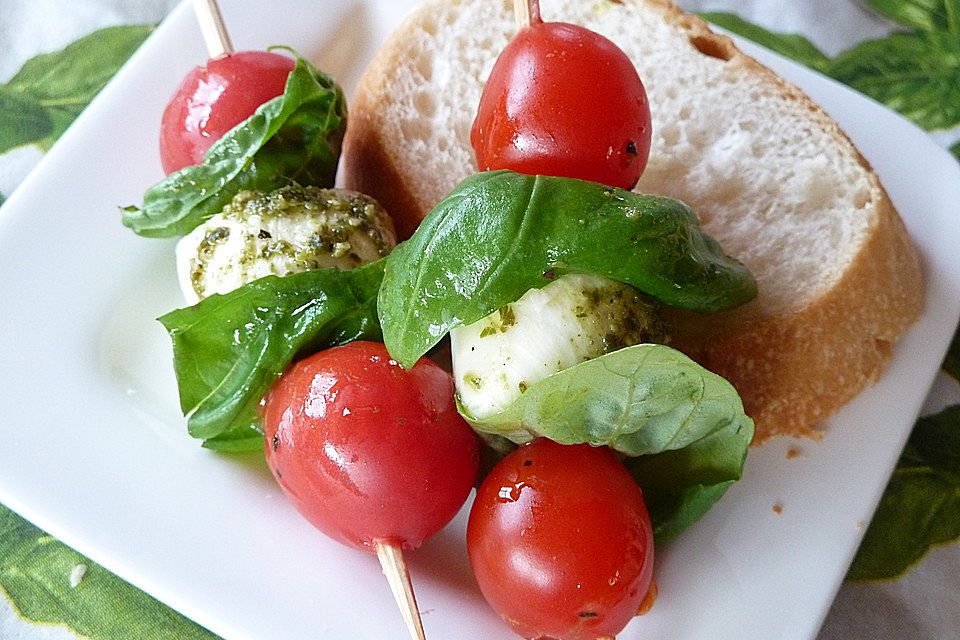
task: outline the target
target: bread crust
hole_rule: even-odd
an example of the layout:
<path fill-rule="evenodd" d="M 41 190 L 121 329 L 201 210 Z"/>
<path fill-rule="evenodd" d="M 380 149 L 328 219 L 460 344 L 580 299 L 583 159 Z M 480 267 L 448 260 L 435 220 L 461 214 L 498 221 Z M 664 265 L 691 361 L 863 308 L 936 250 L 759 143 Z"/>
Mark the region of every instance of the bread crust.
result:
<path fill-rule="evenodd" d="M 777 435 L 818 437 L 821 423 L 878 378 L 892 356 L 894 344 L 916 320 L 922 311 L 923 279 L 919 256 L 889 199 L 884 199 L 866 242 L 838 283 L 811 304 L 794 313 L 762 319 L 751 326 L 738 328 L 713 316 L 706 320 L 678 312 L 672 319 L 673 345 L 709 369 L 729 379 L 741 395 L 747 412 L 757 424 L 755 444 Z"/>
<path fill-rule="evenodd" d="M 870 175 L 875 212 L 866 239 L 834 285 L 797 310 L 771 317 L 753 305 L 705 317 L 682 312 L 668 314 L 674 345 L 708 368 L 729 379 L 741 394 L 747 411 L 756 421 L 755 444 L 777 435 L 817 437 L 820 423 L 877 379 L 891 358 L 894 343 L 920 317 L 923 301 L 923 280 L 919 256 L 890 200 L 872 170 L 836 123 L 801 91 L 738 50 L 730 38 L 712 32 L 704 21 L 683 11 L 667 0 L 622 0 L 616 4 L 644 5 L 661 13 L 664 21 L 683 31 L 700 51 L 761 75 L 776 87 L 783 99 L 799 101 L 839 145 L 847 146 Z M 418 26 L 414 15 L 390 37 L 362 79 L 352 107 L 344 154 L 344 186 L 372 195 L 394 216 L 399 238 L 407 238 L 443 194 L 426 194 L 418 188 L 415 169 L 407 166 L 400 149 L 386 137 L 386 124 L 377 103 L 393 68 L 402 62 L 403 43 Z"/>
<path fill-rule="evenodd" d="M 390 69 L 397 65 L 401 45 L 415 26 L 413 19 L 408 19 L 388 38 L 364 73 L 352 100 L 342 155 L 342 180 L 344 188 L 351 189 L 371 196 L 384 206 L 393 219 L 398 241 L 408 239 L 428 212 L 413 192 L 408 168 L 402 157 L 396 157 L 396 146 L 386 139 L 382 110 L 378 109 L 379 96 L 386 92 Z"/>
<path fill-rule="evenodd" d="M 421 204 L 409 188 L 411 181 L 401 171 L 405 165 L 402 161 L 393 157 L 389 151 L 392 147 L 384 138 L 383 127 L 379 125 L 373 115 L 375 108 L 365 105 L 368 94 L 359 90 L 352 109 L 348 127 L 349 135 L 345 140 L 342 158 L 344 188 L 369 195 L 380 203 L 392 217 L 398 241 L 408 239 L 432 207 Z"/>

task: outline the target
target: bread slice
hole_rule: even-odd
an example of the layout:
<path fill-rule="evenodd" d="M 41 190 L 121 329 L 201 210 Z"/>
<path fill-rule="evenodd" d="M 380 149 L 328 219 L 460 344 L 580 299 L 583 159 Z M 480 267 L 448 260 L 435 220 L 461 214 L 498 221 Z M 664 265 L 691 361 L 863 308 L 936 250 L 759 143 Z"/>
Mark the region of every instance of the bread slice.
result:
<path fill-rule="evenodd" d="M 736 49 L 730 38 L 712 33 L 704 23 L 662 0 L 542 0 L 543 19 L 579 23 L 614 40 L 635 63 L 648 91 L 653 117 L 653 144 L 649 165 L 636 190 L 678 197 L 694 207 L 707 231 L 756 274 L 759 298 L 741 308 L 707 317 L 676 312 L 669 319 L 674 345 L 735 384 L 756 424 L 758 441 L 777 434 L 813 435 L 819 423 L 876 379 L 891 356 L 893 345 L 921 313 L 923 284 L 918 256 L 892 204 L 871 169 L 835 123 L 797 89 Z M 484 82 L 498 54 L 515 29 L 510 0 L 426 0 L 391 37 L 365 73 L 353 102 L 344 155 L 345 186 L 375 196 L 394 216 L 401 236 L 409 235 L 437 201 L 476 168 L 468 135 Z"/>

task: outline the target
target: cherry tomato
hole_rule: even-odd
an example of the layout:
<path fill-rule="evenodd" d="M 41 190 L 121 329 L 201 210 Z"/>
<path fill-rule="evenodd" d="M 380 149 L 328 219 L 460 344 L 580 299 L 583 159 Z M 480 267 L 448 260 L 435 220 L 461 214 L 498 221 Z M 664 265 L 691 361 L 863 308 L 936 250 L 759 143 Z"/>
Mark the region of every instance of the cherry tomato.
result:
<path fill-rule="evenodd" d="M 523 173 L 578 178 L 629 189 L 633 187 L 646 167 L 651 141 L 651 118 L 645 89 L 631 61 L 612 41 L 583 27 L 564 23 L 536 21 L 519 31 L 501 53 L 485 85 L 471 133 L 471 140 L 480 170 L 508 169 Z"/>
<path fill-rule="evenodd" d="M 264 51 L 245 51 L 228 54 L 209 60 L 206 66 L 198 66 L 187 75 L 165 109 L 161 122 L 160 151 L 163 168 L 168 175 L 187 166 L 200 164 L 208 148 L 232 128 L 250 116 L 263 103 L 283 93 L 287 78 L 295 65 L 294 60 L 286 56 Z"/>
<path fill-rule="evenodd" d="M 523 637 L 563 640 L 591 640 L 614 637 L 637 614 L 652 582 L 653 542 L 651 523 L 640 490 L 622 463 L 607 449 L 584 445 L 564 446 L 547 439 L 539 439 L 515 450 L 498 464 L 482 483 L 471 511 L 467 536 L 469 557 L 481 590 L 492 607 Z"/>
<path fill-rule="evenodd" d="M 268 464 L 278 482 L 303 516 L 328 536 L 355 547 L 372 549 L 377 541 L 414 549 L 449 522 L 462 506 L 477 475 L 479 450 L 475 435 L 456 410 L 452 377 L 425 357 L 409 370 L 402 369 L 379 343 L 355 342 L 311 355 L 292 366 L 268 394 L 265 409 L 265 447 Z"/>

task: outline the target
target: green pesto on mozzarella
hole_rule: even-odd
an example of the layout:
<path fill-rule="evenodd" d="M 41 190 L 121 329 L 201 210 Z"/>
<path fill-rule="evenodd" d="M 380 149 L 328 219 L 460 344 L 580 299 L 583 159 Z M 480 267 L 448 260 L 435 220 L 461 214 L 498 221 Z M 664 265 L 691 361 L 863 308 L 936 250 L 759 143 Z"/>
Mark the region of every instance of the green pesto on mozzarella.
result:
<path fill-rule="evenodd" d="M 497 414 L 511 404 L 532 384 L 550 375 L 582 362 L 621 348 L 645 342 L 663 342 L 666 337 L 654 305 L 630 287 L 599 276 L 575 274 L 562 277 L 540 289 L 531 289 L 517 301 L 470 325 L 455 328 L 450 332 L 453 372 L 460 403 L 473 418 L 482 419 Z"/>
<path fill-rule="evenodd" d="M 396 244 L 394 230 L 387 214 L 377 202 L 367 196 L 346 190 L 288 186 L 266 194 L 254 191 L 240 192 L 222 211 L 195 229 L 178 243 L 176 250 L 180 287 L 191 305 L 214 293 L 227 293 L 249 282 L 268 275 L 288 275 L 313 269 L 331 267 L 345 270 L 372 262 L 388 254 Z"/>

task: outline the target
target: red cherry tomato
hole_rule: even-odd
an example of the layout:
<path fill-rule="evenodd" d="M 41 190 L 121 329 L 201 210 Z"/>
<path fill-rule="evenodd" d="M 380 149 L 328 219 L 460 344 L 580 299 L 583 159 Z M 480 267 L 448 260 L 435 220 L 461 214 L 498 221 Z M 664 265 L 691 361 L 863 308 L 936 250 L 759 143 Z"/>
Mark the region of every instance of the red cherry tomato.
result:
<path fill-rule="evenodd" d="M 267 396 L 265 411 L 265 447 L 268 464 L 281 487 L 303 515 L 326 535 L 352 546 L 371 549 L 377 541 L 414 549 L 449 522 L 462 506 L 477 475 L 479 450 L 475 435 L 456 410 L 452 377 L 425 357 L 409 370 L 402 369 L 379 343 L 355 342 L 304 358 L 286 372 Z"/>
<path fill-rule="evenodd" d="M 653 541 L 651 524 L 640 490 L 622 463 L 606 448 L 561 445 L 547 439 L 539 439 L 516 450 L 500 462 L 482 483 L 471 511 L 467 539 L 470 560 L 485 599 L 524 638 L 548 637 L 558 640 L 591 640 L 614 637 L 636 615 L 652 583 Z"/>
<path fill-rule="evenodd" d="M 209 60 L 206 66 L 198 66 L 187 75 L 165 109 L 161 124 L 160 151 L 163 168 L 168 175 L 187 166 L 200 164 L 208 148 L 232 128 L 250 116 L 263 103 L 283 93 L 287 78 L 295 65 L 294 60 L 286 56 L 264 51 L 246 51 L 232 53 Z"/>
<path fill-rule="evenodd" d="M 553 22 L 535 22 L 520 30 L 499 56 L 485 85 L 471 133 L 471 140 L 480 170 L 508 169 L 527 174 L 540 174 L 578 178 L 629 189 L 633 187 L 646 167 L 651 142 L 651 118 L 645 89 L 631 61 L 615 44 L 601 35 L 579 26 Z"/>

